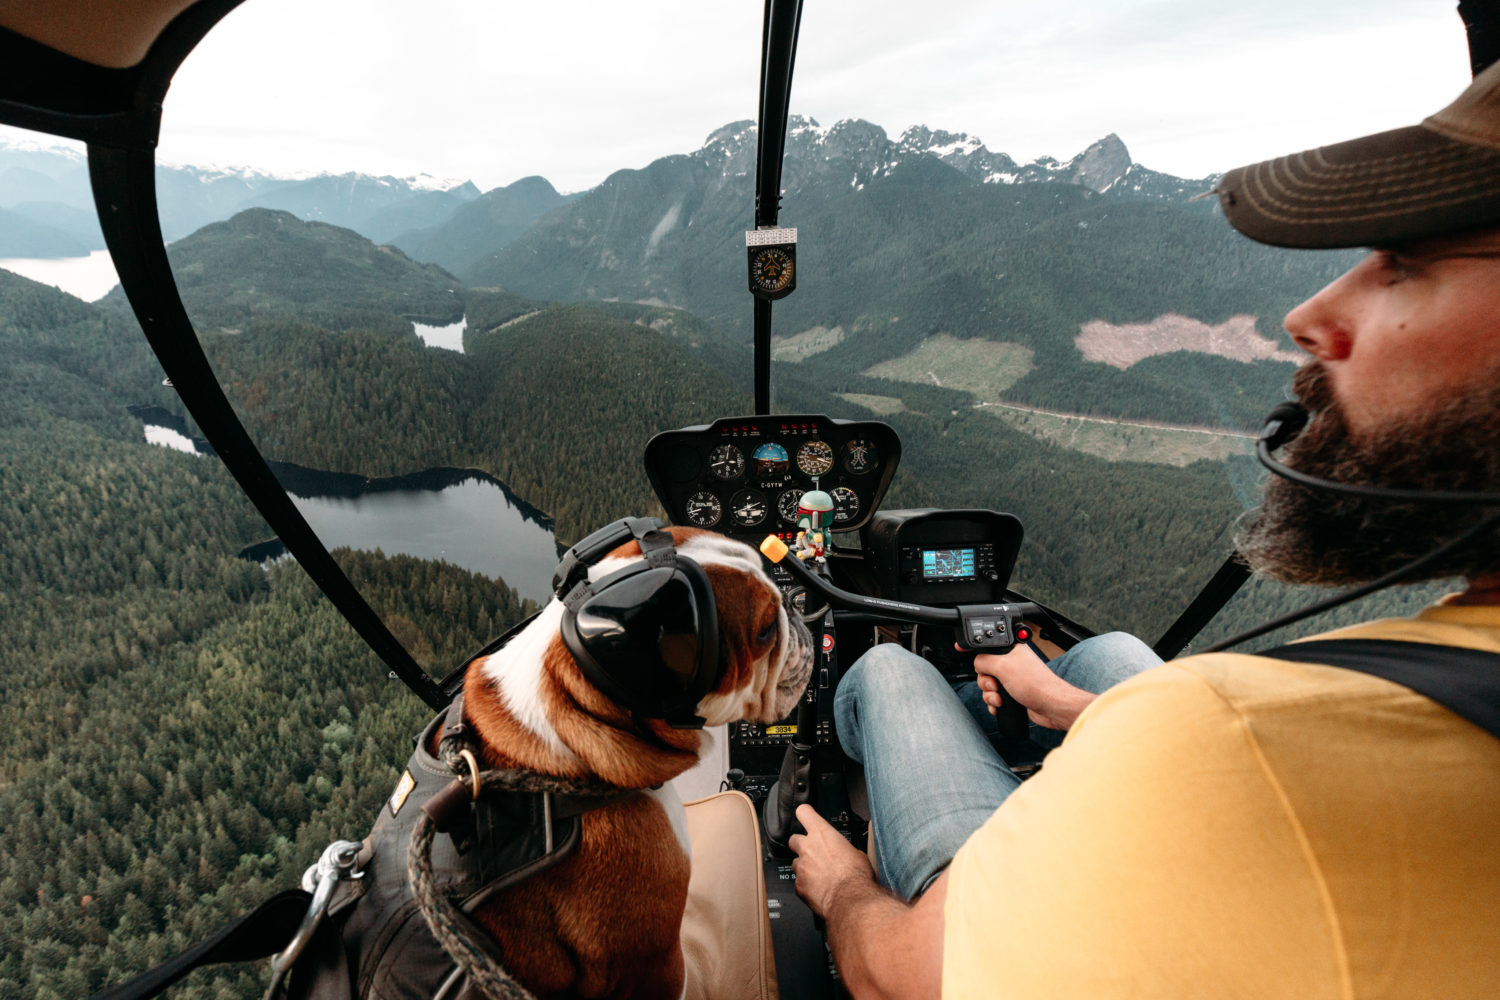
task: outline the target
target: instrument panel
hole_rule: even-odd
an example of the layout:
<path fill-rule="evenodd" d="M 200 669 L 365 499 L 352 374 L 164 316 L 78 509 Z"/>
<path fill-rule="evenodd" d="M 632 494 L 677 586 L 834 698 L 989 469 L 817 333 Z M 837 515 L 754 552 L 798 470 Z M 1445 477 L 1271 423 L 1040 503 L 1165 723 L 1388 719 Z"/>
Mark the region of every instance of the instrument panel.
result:
<path fill-rule="evenodd" d="M 816 488 L 826 491 L 834 502 L 832 531 L 856 530 L 868 522 L 886 492 L 900 459 L 900 439 L 889 425 L 880 422 L 838 420 L 821 415 L 774 415 L 722 418 L 712 423 L 659 433 L 647 444 L 644 462 L 650 482 L 673 524 L 701 527 L 757 541 L 773 532 L 789 540 L 795 535 L 799 502 L 804 492 Z"/>

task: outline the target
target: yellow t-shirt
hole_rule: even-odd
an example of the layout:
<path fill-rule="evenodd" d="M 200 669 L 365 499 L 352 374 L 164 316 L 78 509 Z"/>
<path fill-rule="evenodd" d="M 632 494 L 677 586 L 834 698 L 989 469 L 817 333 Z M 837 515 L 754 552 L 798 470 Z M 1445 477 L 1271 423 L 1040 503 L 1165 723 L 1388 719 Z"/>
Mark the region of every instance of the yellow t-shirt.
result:
<path fill-rule="evenodd" d="M 1114 688 L 1089 707 L 1037 777 L 1023 785 L 959 851 L 950 868 L 945 910 L 944 998 L 1297 998 L 1441 997 L 1445 1000 L 1500 996 L 1500 741 L 1445 709 L 1388 681 L 1346 670 L 1225 653 L 1177 660 Z M 1412 618 L 1371 623 L 1324 636 L 1398 639 L 1500 651 L 1500 608 L 1438 605 Z"/>

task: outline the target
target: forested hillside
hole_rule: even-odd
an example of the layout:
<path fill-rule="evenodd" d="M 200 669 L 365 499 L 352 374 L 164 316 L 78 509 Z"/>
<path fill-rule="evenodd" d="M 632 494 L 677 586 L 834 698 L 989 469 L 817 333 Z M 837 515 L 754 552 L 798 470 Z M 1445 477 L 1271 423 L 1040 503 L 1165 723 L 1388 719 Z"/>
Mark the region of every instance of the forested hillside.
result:
<path fill-rule="evenodd" d="M 561 205 L 568 199 L 558 193 L 543 177 L 528 177 L 489 192 L 457 209 L 438 225 L 402 232 L 390 241 L 418 260 L 431 261 L 455 273 L 499 250 L 524 233 L 545 213 Z"/>
<path fill-rule="evenodd" d="M 285 318 L 338 330 L 366 328 L 410 330 L 410 319 L 437 324 L 453 323 L 464 315 L 462 284 L 435 265 L 415 263 L 393 247 L 377 246 L 353 231 L 319 222 L 304 222 L 288 212 L 252 208 L 173 243 L 169 250 L 174 278 L 192 320 L 198 329 L 239 329 L 252 320 Z M 124 307 L 123 293 L 116 287 L 105 303 Z"/>
<path fill-rule="evenodd" d="M 76 999 L 168 957 L 297 877 L 330 838 L 362 835 L 389 789 L 425 709 L 398 686 L 294 564 L 266 568 L 235 558 L 237 549 L 266 529 L 219 463 L 148 446 L 122 400 L 148 397 L 161 378 L 138 332 L 115 316 L 0 272 L 0 568 L 7 585 L 0 589 L 0 715 L 0 997 Z M 527 610 L 505 584 L 439 564 L 342 551 L 341 562 L 400 639 L 430 671 L 440 676 Z M 246 969 L 198 977 L 176 997 L 247 996 L 259 993 L 260 972 Z"/>

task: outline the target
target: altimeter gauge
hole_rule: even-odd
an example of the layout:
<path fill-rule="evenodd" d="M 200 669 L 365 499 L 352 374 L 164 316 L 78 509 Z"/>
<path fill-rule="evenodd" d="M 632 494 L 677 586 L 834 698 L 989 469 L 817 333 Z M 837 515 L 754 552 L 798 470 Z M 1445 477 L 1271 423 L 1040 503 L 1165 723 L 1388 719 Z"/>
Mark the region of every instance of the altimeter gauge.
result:
<path fill-rule="evenodd" d="M 716 447 L 709 453 L 708 462 L 710 468 L 716 477 L 726 481 L 735 479 L 742 475 L 745 469 L 745 457 L 738 447 L 732 444 L 723 444 Z"/>
<path fill-rule="evenodd" d="M 685 511 L 688 521 L 695 526 L 705 528 L 712 527 L 720 521 L 722 516 L 722 505 L 718 497 L 708 491 L 700 491 L 689 497 L 685 505 Z"/>
<path fill-rule="evenodd" d="M 869 472 L 878 463 L 878 452 L 874 445 L 868 440 L 861 438 L 857 438 L 848 442 L 842 450 L 842 460 L 845 468 L 850 474 L 859 475 Z"/>
<path fill-rule="evenodd" d="M 801 488 L 794 488 L 783 491 L 779 496 L 777 502 L 778 513 L 785 522 L 792 524 L 797 522 L 799 502 L 804 492 Z"/>
<path fill-rule="evenodd" d="M 737 492 L 730 500 L 731 517 L 735 524 L 744 527 L 753 527 L 763 522 L 768 514 L 768 502 L 765 496 L 756 490 L 745 489 Z"/>
<path fill-rule="evenodd" d="M 859 498 L 855 491 L 848 487 L 838 487 L 831 491 L 830 495 L 834 503 L 834 522 L 843 523 L 856 519 L 860 512 L 860 503 Z"/>
<path fill-rule="evenodd" d="M 831 446 L 819 439 L 805 441 L 798 450 L 796 457 L 797 466 L 805 475 L 816 478 L 825 474 L 833 467 L 834 458 Z"/>

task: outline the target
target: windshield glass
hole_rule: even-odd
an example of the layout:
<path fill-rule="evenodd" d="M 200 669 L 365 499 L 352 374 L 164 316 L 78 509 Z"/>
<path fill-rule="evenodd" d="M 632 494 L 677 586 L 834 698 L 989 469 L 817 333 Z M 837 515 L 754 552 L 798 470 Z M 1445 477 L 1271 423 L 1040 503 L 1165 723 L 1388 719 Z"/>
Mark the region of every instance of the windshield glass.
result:
<path fill-rule="evenodd" d="M 239 416 L 308 520 L 406 649 L 436 678 L 547 599 L 558 548 L 623 515 L 662 513 L 640 461 L 652 434 L 752 412 L 752 316 L 743 233 L 752 226 L 761 11 L 752 4 L 312 4 L 255 0 L 230 14 L 185 63 L 167 97 L 156 188 L 175 276 L 200 340 Z M 800 30 L 779 222 L 798 229 L 797 291 L 773 307 L 773 410 L 890 423 L 904 446 L 885 508 L 980 508 L 1015 514 L 1026 528 L 1012 587 L 1095 631 L 1125 629 L 1153 642 L 1222 563 L 1262 478 L 1250 443 L 1300 361 L 1280 317 L 1359 256 L 1262 248 L 1232 234 L 1208 190 L 1224 168 L 1419 120 L 1460 91 L 1469 74 L 1463 32 L 1449 5 L 1253 3 L 1227 14 L 1197 3 L 809 4 Z M 80 147 L 0 129 L 0 516 L 0 630 L 5 734 L 0 745 L 0 996 L 81 996 L 162 960 L 295 879 L 334 837 L 360 837 L 390 791 L 404 751 L 426 714 L 320 597 L 216 461 L 141 337 L 103 251 Z M 1309 595 L 1252 583 L 1204 634 L 1224 636 L 1293 607 Z M 259 974 L 237 969 L 192 981 L 181 996 L 251 995 Z M 1438 585 L 1376 598 L 1396 613 L 1421 605 Z"/>

